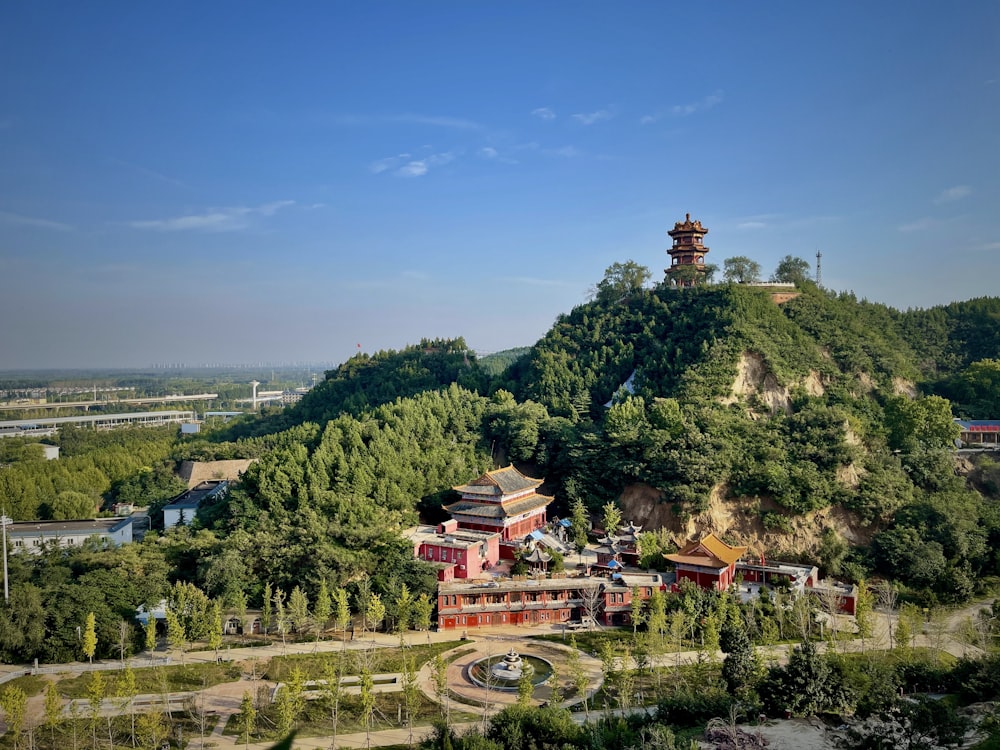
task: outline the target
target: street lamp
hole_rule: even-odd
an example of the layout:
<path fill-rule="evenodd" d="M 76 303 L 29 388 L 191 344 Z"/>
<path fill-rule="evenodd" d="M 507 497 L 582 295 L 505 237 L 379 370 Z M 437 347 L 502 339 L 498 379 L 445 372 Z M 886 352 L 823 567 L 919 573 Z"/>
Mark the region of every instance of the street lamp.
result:
<path fill-rule="evenodd" d="M 7 557 L 7 527 L 13 523 L 13 519 L 7 516 L 4 508 L 0 519 L 0 527 L 2 527 L 3 553 L 4 592 L 4 596 L 5 602 L 9 602 L 8 566 Z"/>

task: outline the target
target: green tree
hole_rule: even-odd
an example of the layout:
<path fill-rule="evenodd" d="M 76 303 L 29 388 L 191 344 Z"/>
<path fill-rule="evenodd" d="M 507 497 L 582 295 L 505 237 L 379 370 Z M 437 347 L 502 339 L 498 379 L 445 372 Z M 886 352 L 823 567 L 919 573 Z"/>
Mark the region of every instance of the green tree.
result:
<path fill-rule="evenodd" d="M 333 591 L 334 615 L 335 627 L 346 635 L 346 631 L 350 623 L 351 617 L 348 595 L 347 591 L 341 588 Z"/>
<path fill-rule="evenodd" d="M 447 664 L 440 654 L 436 654 L 431 662 L 432 668 L 432 680 L 434 685 L 435 693 L 446 727 L 448 726 L 448 687 Z"/>
<path fill-rule="evenodd" d="M 331 725 L 331 734 L 332 738 L 331 747 L 337 747 L 337 737 L 340 713 L 340 705 L 342 693 L 341 686 L 341 671 L 343 667 L 343 659 L 337 659 L 334 663 L 326 662 L 323 674 L 324 686 L 323 684 L 324 698 L 330 711 Z"/>
<path fill-rule="evenodd" d="M 167 641 L 171 648 L 181 650 L 183 656 L 187 641 L 187 633 L 184 624 L 173 609 L 169 608 L 166 611 Z"/>
<path fill-rule="evenodd" d="M 145 647 L 149 652 L 151 661 L 156 647 L 156 618 L 154 617 L 152 612 L 149 612 L 146 623 L 144 627 Z"/>
<path fill-rule="evenodd" d="M 952 449 L 960 431 L 959 426 L 954 422 L 950 403 L 945 399 L 938 396 L 930 396 L 914 399 L 903 396 L 896 396 L 889 399 L 885 406 L 885 425 L 888 430 L 890 447 L 905 453 L 912 453 L 923 449 L 928 450 Z"/>
<path fill-rule="evenodd" d="M 408 586 L 403 582 L 399 588 L 399 592 L 396 598 L 395 604 L 396 614 L 396 631 L 402 633 L 409 629 L 412 616 L 414 602 Z"/>
<path fill-rule="evenodd" d="M 93 739 L 93 745 L 95 749 L 98 747 L 97 730 L 100 721 L 102 704 L 107 692 L 106 685 L 100 670 L 92 672 L 87 688 L 87 694 L 89 709 L 89 725 Z"/>
<path fill-rule="evenodd" d="M 223 640 L 223 624 L 221 607 L 218 600 L 213 600 L 211 616 L 211 626 L 208 643 L 209 647 L 213 649 L 217 662 L 219 658 L 219 653 Z"/>
<path fill-rule="evenodd" d="M 83 653 L 88 659 L 91 664 L 93 660 L 98 644 L 96 630 L 96 617 L 94 612 L 89 612 L 86 617 L 82 640 L 82 649 Z"/>
<path fill-rule="evenodd" d="M 414 602 L 413 607 L 414 628 L 419 631 L 426 631 L 430 629 L 431 625 L 431 619 L 433 608 L 433 603 L 428 594 L 425 592 L 420 594 Z"/>
<path fill-rule="evenodd" d="M 116 694 L 120 700 L 119 710 L 123 711 L 127 709 L 130 717 L 132 744 L 134 748 L 136 744 L 136 724 L 135 699 L 138 693 L 138 688 L 135 673 L 129 664 L 122 671 L 116 685 Z"/>
<path fill-rule="evenodd" d="M 726 654 L 722 666 L 722 676 L 730 693 L 742 700 L 747 700 L 752 694 L 762 675 L 762 667 L 759 657 L 743 627 L 727 627 L 725 640 Z"/>
<path fill-rule="evenodd" d="M 520 677 L 517 684 L 517 704 L 526 707 L 531 706 L 531 700 L 534 692 L 533 675 L 534 671 L 530 664 L 525 663 Z"/>
<path fill-rule="evenodd" d="M 55 742 L 55 730 L 61 721 L 62 705 L 62 699 L 54 681 L 48 681 L 46 684 L 44 704 L 45 727 L 50 730 L 53 747 Z"/>
<path fill-rule="evenodd" d="M 645 284 L 650 280 L 651 274 L 650 269 L 631 260 L 624 263 L 614 263 L 605 270 L 604 278 L 595 286 L 594 295 L 598 301 L 618 304 L 633 296 L 641 293 Z"/>
<path fill-rule="evenodd" d="M 761 272 L 761 268 L 760 264 L 745 256 L 735 256 L 724 260 L 724 277 L 726 281 L 738 283 L 754 283 L 760 280 Z"/>
<path fill-rule="evenodd" d="M 303 592 L 299 586 L 295 586 L 289 598 L 288 613 L 292 628 L 297 632 L 303 632 L 309 627 L 309 603 L 307 595 Z"/>
<path fill-rule="evenodd" d="M 369 597 L 367 605 L 365 609 L 365 619 L 373 631 L 377 631 L 386 616 L 386 608 L 379 594 L 372 592 Z"/>
<path fill-rule="evenodd" d="M 319 638 L 326 629 L 333 611 L 333 606 L 326 580 L 326 578 L 321 579 L 314 609 L 314 613 L 317 625 L 317 638 Z"/>
<path fill-rule="evenodd" d="M 582 498 L 578 497 L 573 500 L 571 507 L 571 528 L 572 542 L 579 556 L 586 546 L 588 539 L 588 535 L 590 528 L 590 518 Z"/>
<path fill-rule="evenodd" d="M 264 585 L 262 596 L 261 621 L 263 629 L 265 634 L 269 633 L 272 621 L 272 599 L 273 593 L 270 581 L 266 581 Z"/>
<path fill-rule="evenodd" d="M 866 641 L 871 638 L 874 630 L 874 595 L 867 585 L 866 581 L 862 578 L 857 585 L 857 593 L 855 607 L 855 620 L 858 634 L 861 639 L 862 647 L 864 653 Z"/>
<path fill-rule="evenodd" d="M 786 666 L 772 667 L 760 691 L 761 696 L 772 715 L 787 711 L 798 717 L 838 710 L 848 703 L 843 684 L 826 659 L 816 651 L 815 643 L 808 641 L 793 648 Z"/>
<path fill-rule="evenodd" d="M 254 703 L 253 697 L 249 691 L 244 691 L 241 702 L 238 718 L 238 724 L 241 736 L 244 743 L 247 748 L 251 737 L 256 731 L 256 722 L 257 712 Z"/>
<path fill-rule="evenodd" d="M 622 513 L 615 502 L 609 502 L 603 506 L 603 513 L 602 522 L 603 520 L 605 534 L 609 536 L 617 534 L 622 524 Z"/>
<path fill-rule="evenodd" d="M 137 730 L 140 746 L 146 750 L 159 750 L 169 736 L 169 727 L 165 717 L 161 711 L 155 709 L 151 711 L 140 713 L 137 718 Z"/>
<path fill-rule="evenodd" d="M 24 728 L 26 714 L 27 694 L 18 686 L 7 686 L 0 695 L 0 707 L 3 711 L 8 731 L 12 737 L 14 750 L 18 750 L 21 732 Z"/>
<path fill-rule="evenodd" d="M 371 732 L 376 701 L 373 678 L 368 664 L 367 663 L 361 668 L 360 681 L 360 696 L 361 714 L 366 735 L 366 747 L 371 748 Z"/>
<path fill-rule="evenodd" d="M 571 650 L 568 659 L 568 666 L 571 682 L 578 697 L 582 699 L 585 712 L 589 720 L 589 702 L 588 689 L 590 680 L 582 661 L 574 634 L 570 636 L 570 646 Z"/>
<path fill-rule="evenodd" d="M 787 283 L 794 283 L 799 286 L 804 281 L 809 280 L 811 267 L 808 262 L 800 258 L 786 255 L 779 262 L 770 280 L 774 282 Z"/>

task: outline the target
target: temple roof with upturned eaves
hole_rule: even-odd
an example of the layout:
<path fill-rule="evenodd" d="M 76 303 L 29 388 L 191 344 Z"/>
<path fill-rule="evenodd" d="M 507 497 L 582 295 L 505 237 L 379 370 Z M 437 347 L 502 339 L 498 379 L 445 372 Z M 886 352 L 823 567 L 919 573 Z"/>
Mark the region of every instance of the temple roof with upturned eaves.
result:
<path fill-rule="evenodd" d="M 545 507 L 553 501 L 554 497 L 532 494 L 530 496 L 500 503 L 481 503 L 474 500 L 462 500 L 444 507 L 451 514 L 487 518 L 503 519 L 515 516 Z"/>
<path fill-rule="evenodd" d="M 669 235 L 673 236 L 674 233 L 689 232 L 696 232 L 704 234 L 708 234 L 708 229 L 704 228 L 699 220 L 691 221 L 689 212 L 686 214 L 685 222 L 676 222 L 673 230 L 668 231 Z"/>
<path fill-rule="evenodd" d="M 511 465 L 507 467 L 486 472 L 478 478 L 467 484 L 452 488 L 464 496 L 474 496 L 486 499 L 494 499 L 536 488 L 542 484 L 543 480 L 527 477 L 519 472 L 514 466 Z"/>
<path fill-rule="evenodd" d="M 665 559 L 675 564 L 688 565 L 710 568 L 718 570 L 734 564 L 746 553 L 747 547 L 730 546 L 711 533 L 699 540 L 690 542 L 676 553 L 663 555 Z"/>

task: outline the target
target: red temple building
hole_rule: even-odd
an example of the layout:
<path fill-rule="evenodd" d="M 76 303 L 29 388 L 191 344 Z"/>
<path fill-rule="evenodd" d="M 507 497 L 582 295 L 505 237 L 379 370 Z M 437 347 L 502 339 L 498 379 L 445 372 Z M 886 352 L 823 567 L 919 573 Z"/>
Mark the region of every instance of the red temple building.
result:
<path fill-rule="evenodd" d="M 449 581 L 453 579 L 474 579 L 497 564 L 499 560 L 499 534 L 479 531 L 459 530 L 457 522 L 453 518 L 437 526 L 419 526 L 404 532 L 413 544 L 415 558 L 431 563 L 436 568 L 439 581 Z"/>
<path fill-rule="evenodd" d="M 554 498 L 541 495 L 536 492 L 543 480 L 526 477 L 511 465 L 505 468 L 489 471 L 470 483 L 452 488 L 461 494 L 461 500 L 445 508 L 457 522 L 460 529 L 500 533 L 500 554 L 503 559 L 513 559 L 516 548 L 528 534 L 545 526 L 547 506 Z"/>
<path fill-rule="evenodd" d="M 698 278 L 705 273 L 705 265 L 704 256 L 710 249 L 703 244 L 703 239 L 709 230 L 701 225 L 700 221 L 691 221 L 690 214 L 686 214 L 685 222 L 676 222 L 673 230 L 667 231 L 673 240 L 672 247 L 667 251 L 671 258 L 671 267 L 664 271 L 677 286 L 693 286 Z"/>
<path fill-rule="evenodd" d="M 737 563 L 748 548 L 730 546 L 711 533 L 699 540 L 690 542 L 675 554 L 664 554 L 664 558 L 676 566 L 676 580 L 678 584 L 683 580 L 689 580 L 704 588 L 713 588 L 721 591 L 727 589 L 734 581 Z"/>

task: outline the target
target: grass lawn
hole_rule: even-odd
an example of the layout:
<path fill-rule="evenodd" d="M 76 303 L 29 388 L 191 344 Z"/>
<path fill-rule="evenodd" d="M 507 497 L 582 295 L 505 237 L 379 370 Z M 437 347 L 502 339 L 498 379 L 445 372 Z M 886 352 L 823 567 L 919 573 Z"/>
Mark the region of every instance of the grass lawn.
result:
<path fill-rule="evenodd" d="M 406 710 L 401 692 L 376 694 L 375 716 L 372 731 L 406 727 Z M 331 734 L 331 717 L 325 701 L 315 700 L 307 703 L 304 714 L 299 720 L 296 730 L 300 736 L 323 736 Z M 360 695 L 345 695 L 341 697 L 337 734 L 357 733 L 365 731 L 361 714 Z M 421 693 L 415 709 L 413 721 L 415 738 L 420 738 L 441 714 L 440 706 Z M 273 718 L 270 710 L 264 712 L 264 722 L 259 715 L 258 722 L 270 728 L 253 737 L 251 741 L 270 741 L 278 738 L 273 728 Z M 238 714 L 233 714 L 222 734 L 239 737 L 240 733 Z M 451 722 L 475 721 L 480 718 L 479 714 L 451 711 Z"/>
<path fill-rule="evenodd" d="M 242 674 L 239 666 L 231 663 L 217 664 L 207 664 L 175 665 L 134 669 L 138 693 L 143 694 L 163 692 L 175 692 L 199 690 L 218 684 L 238 680 Z M 87 698 L 87 688 L 91 679 L 91 673 L 84 673 L 79 676 L 58 678 L 57 687 L 61 695 L 67 698 Z M 101 674 L 107 684 L 107 695 L 115 695 L 121 672 L 110 672 L 106 671 Z"/>
<path fill-rule="evenodd" d="M 267 666 L 265 675 L 267 679 L 278 681 L 286 680 L 292 669 L 296 667 L 303 671 L 307 680 L 323 679 L 325 670 L 330 666 L 335 668 L 343 658 L 342 675 L 355 675 L 361 673 L 361 663 L 367 663 L 372 673 L 393 673 L 403 671 L 399 648 L 378 648 L 363 651 L 353 650 L 312 654 L 299 654 L 273 657 Z M 461 641 L 415 645 L 404 650 L 407 658 L 412 657 L 417 668 L 438 654 L 449 650 L 459 645 Z"/>
<path fill-rule="evenodd" d="M 29 698 L 40 694 L 45 690 L 46 680 L 39 676 L 29 676 L 31 675 L 17 678 L 9 681 L 4 685 L 4 689 L 8 686 L 12 686 L 20 688 Z"/>

